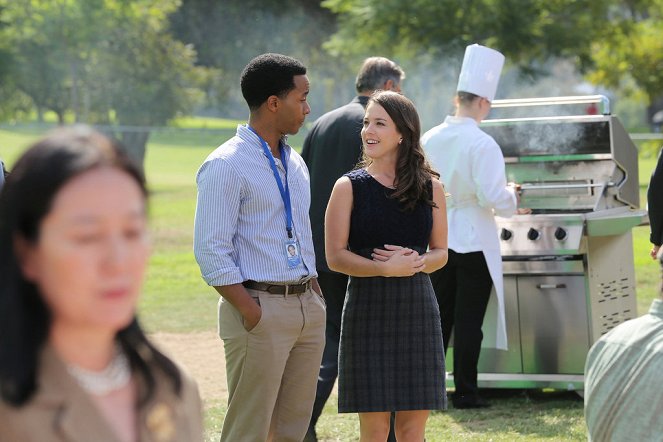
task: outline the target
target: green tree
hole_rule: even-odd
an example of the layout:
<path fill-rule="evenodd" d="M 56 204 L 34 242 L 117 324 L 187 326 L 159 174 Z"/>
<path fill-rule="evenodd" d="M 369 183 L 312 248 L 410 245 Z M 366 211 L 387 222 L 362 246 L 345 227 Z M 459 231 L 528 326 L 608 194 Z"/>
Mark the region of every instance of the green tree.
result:
<path fill-rule="evenodd" d="M 94 45 L 94 34 L 89 26 L 82 26 L 99 1 L 95 0 L 88 2 L 61 0 L 21 0 L 15 1 L 3 0 L 0 4 L 3 16 L 3 22 L 7 24 L 2 30 L 2 36 L 12 53 L 14 81 L 17 88 L 31 98 L 41 119 L 42 112 L 48 108 L 56 113 L 60 122 L 64 122 L 65 112 L 70 109 L 78 91 L 80 68 L 86 55 L 83 44 Z"/>
<path fill-rule="evenodd" d="M 320 1 L 300 0 L 183 0 L 182 5 L 170 18 L 173 34 L 180 40 L 196 47 L 199 65 L 221 69 L 221 80 L 209 86 L 207 104 L 210 110 L 238 118 L 246 117 L 246 108 L 238 87 L 240 72 L 249 60 L 259 54 L 267 52 L 278 52 L 296 57 L 309 66 L 309 75 L 313 85 L 311 102 L 315 104 L 314 112 L 341 104 L 353 94 L 352 83 L 358 66 L 350 60 L 332 57 L 321 48 L 322 44 L 335 29 L 335 19 L 330 10 L 321 7 Z M 348 91 L 346 96 L 328 91 L 342 88 Z"/>
<path fill-rule="evenodd" d="M 215 70 L 195 67 L 196 54 L 193 48 L 176 41 L 169 32 L 168 18 L 180 5 L 179 0 L 0 0 L 0 9 L 5 27 L 0 30 L 0 41 L 7 41 L 13 65 L 14 81 L 17 88 L 31 98 L 39 113 L 47 108 L 58 114 L 58 120 L 63 124 L 67 112 L 72 112 L 76 121 L 91 123 L 150 126 L 164 124 L 180 112 L 188 112 L 203 93 L 197 88 L 215 75 Z M 137 158 L 142 160 L 149 131 L 122 130 L 118 135 Z"/>
<path fill-rule="evenodd" d="M 661 32 L 663 28 L 663 0 L 641 0 L 628 2 L 615 2 L 612 7 L 614 25 L 605 31 L 602 36 L 592 44 L 592 58 L 594 66 L 589 73 L 588 77 L 592 82 L 622 91 L 627 95 L 643 96 L 649 107 L 650 118 L 655 110 L 663 107 L 663 36 Z"/>
<path fill-rule="evenodd" d="M 12 53 L 6 41 L 0 40 L 0 121 L 4 120 L 26 109 L 29 105 L 29 99 L 17 91 L 15 83 L 14 60 Z M 0 7 L 0 32 L 9 25 L 3 21 L 3 11 Z"/>
<path fill-rule="evenodd" d="M 590 43 L 608 14 L 607 2 L 587 0 L 359 0 L 324 0 L 323 5 L 338 15 L 338 30 L 325 46 L 334 54 L 351 54 L 358 51 L 377 50 L 390 55 L 411 58 L 426 54 L 435 56 L 446 55 L 460 56 L 467 44 L 479 43 L 498 48 L 513 62 L 527 70 L 533 70 L 551 57 L 574 57 L 581 67 L 587 66 L 591 58 Z"/>
<path fill-rule="evenodd" d="M 567 59 L 592 83 L 647 103 L 649 118 L 663 106 L 663 0 L 366 0 L 325 0 L 321 3 L 337 15 L 338 29 L 326 43 L 325 48 L 335 55 L 351 55 L 375 51 L 407 61 L 415 60 L 418 66 L 424 66 L 432 60 L 461 59 L 464 47 L 474 42 L 497 48 L 506 55 L 508 62 L 520 68 L 521 77 L 535 79 L 540 74 L 547 74 L 552 60 Z"/>
<path fill-rule="evenodd" d="M 180 6 L 177 0 L 160 0 L 156 1 L 107 1 L 107 6 L 113 6 L 112 11 L 105 25 L 106 31 L 87 73 L 90 112 L 98 122 L 112 121 L 122 126 L 143 126 L 144 129 L 123 127 L 119 135 L 125 145 L 131 148 L 134 155 L 142 160 L 149 134 L 147 127 L 155 125 L 164 125 L 177 114 L 190 112 L 204 94 L 200 88 L 211 81 L 218 73 L 214 69 L 195 66 L 196 53 L 192 46 L 188 46 L 174 39 L 168 30 L 168 16 Z"/>

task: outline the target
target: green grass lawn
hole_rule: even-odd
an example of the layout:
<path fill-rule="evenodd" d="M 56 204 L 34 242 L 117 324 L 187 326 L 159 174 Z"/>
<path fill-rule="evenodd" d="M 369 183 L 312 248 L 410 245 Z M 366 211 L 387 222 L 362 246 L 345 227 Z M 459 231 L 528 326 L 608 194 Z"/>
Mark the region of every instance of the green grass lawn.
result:
<path fill-rule="evenodd" d="M 147 331 L 185 332 L 215 329 L 217 294 L 202 281 L 192 250 L 192 235 L 196 193 L 195 174 L 198 167 L 213 149 L 234 133 L 236 122 L 222 123 L 206 122 L 204 127 L 214 130 L 195 132 L 174 130 L 151 135 L 145 163 L 151 196 L 150 210 L 153 252 L 140 309 L 141 319 Z M 433 414 L 428 422 L 427 441 L 577 441 L 586 440 L 581 399 L 573 393 L 556 391 L 530 391 L 490 390 L 486 394 L 494 407 L 483 411 L 455 410 Z M 650 248 L 647 225 L 633 229 L 639 315 L 645 313 L 657 292 L 660 277 L 658 265 L 647 256 Z M 338 415 L 334 396 L 328 403 L 318 427 L 319 436 L 330 441 L 357 440 L 358 424 L 356 415 Z M 38 131 L 3 129 L 0 133 L 0 155 L 10 166 L 27 145 L 39 135 Z M 206 426 L 208 440 L 217 440 L 225 410 L 224 400 L 207 400 Z M 655 159 L 642 159 L 640 163 L 641 205 L 645 205 L 644 193 Z M 300 149 L 303 138 L 301 134 L 290 139 L 292 145 Z M 196 126 L 191 122 L 183 121 L 182 126 Z"/>

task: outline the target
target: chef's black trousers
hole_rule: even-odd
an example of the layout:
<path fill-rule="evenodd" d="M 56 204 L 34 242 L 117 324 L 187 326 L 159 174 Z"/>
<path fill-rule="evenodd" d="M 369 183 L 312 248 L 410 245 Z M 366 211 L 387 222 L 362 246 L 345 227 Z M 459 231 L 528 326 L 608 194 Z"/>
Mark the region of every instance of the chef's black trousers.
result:
<path fill-rule="evenodd" d="M 453 371 L 456 397 L 474 398 L 478 397 L 477 374 L 477 367 L 483 336 L 481 329 L 493 284 L 483 252 L 457 253 L 450 249 L 448 263 L 441 269 L 431 274 L 431 280 L 440 308 L 445 355 L 447 351 L 452 330 L 454 334 L 453 353 Z"/>

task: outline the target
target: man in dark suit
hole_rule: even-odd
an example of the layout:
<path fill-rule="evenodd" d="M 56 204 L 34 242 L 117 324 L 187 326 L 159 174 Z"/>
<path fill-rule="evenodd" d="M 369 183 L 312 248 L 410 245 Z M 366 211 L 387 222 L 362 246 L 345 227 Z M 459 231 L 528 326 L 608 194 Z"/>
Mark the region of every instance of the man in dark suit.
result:
<path fill-rule="evenodd" d="M 402 69 L 391 60 L 381 57 L 370 57 L 365 60 L 357 76 L 356 83 L 357 96 L 348 104 L 324 114 L 313 125 L 304 142 L 302 156 L 308 167 L 310 173 L 311 193 L 310 215 L 318 276 L 318 281 L 325 297 L 327 306 L 326 341 L 321 365 L 312 417 L 306 441 L 316 441 L 315 426 L 336 381 L 338 369 L 338 355 L 342 308 L 348 282 L 348 276 L 330 271 L 325 260 L 324 235 L 324 218 L 327 205 L 334 183 L 345 173 L 353 169 L 361 157 L 362 149 L 361 132 L 366 104 L 371 94 L 376 90 L 391 90 L 399 92 L 405 75 Z"/>

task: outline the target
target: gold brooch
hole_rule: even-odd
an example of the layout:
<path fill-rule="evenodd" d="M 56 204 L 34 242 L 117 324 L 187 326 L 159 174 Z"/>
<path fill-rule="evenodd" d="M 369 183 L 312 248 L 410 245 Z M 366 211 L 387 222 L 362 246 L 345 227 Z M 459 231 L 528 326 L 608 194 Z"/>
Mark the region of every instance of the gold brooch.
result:
<path fill-rule="evenodd" d="M 176 432 L 172 408 L 162 402 L 154 405 L 147 415 L 146 420 L 146 425 L 148 430 L 153 436 L 155 441 L 160 442 L 167 442 L 173 440 Z"/>

